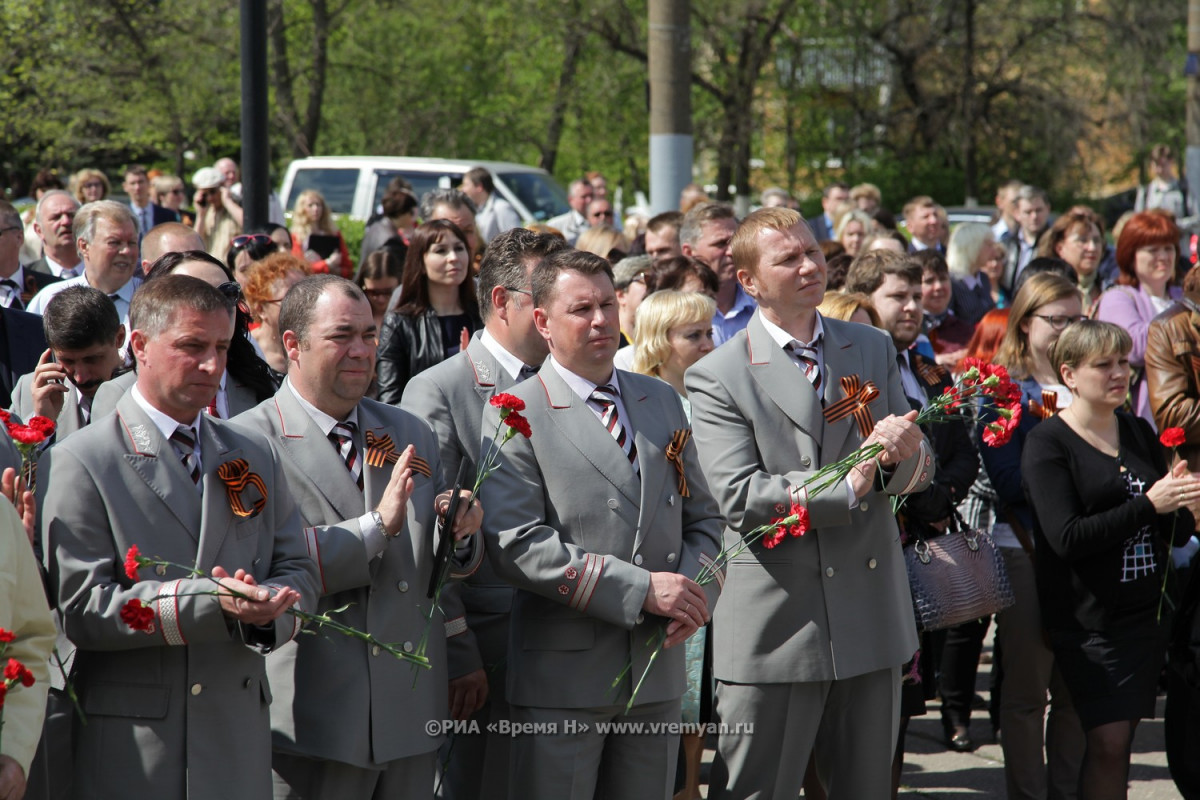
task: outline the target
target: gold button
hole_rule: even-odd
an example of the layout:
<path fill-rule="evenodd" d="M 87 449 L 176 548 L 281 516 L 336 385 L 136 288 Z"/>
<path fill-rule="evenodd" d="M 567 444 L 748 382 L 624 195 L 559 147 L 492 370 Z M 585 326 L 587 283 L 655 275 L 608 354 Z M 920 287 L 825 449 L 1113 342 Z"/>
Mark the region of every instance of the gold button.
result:
<path fill-rule="evenodd" d="M 372 647 L 372 651 L 371 651 L 373 656 L 378 656 L 381 650 L 381 648 L 377 645 L 376 645 Z"/>
<path fill-rule="evenodd" d="M 870 558 L 867 564 L 868 568 L 873 570 L 877 567 L 878 563 L 875 558 Z"/>
<path fill-rule="evenodd" d="M 203 690 L 202 684 L 197 683 L 192 685 L 190 691 L 193 696 L 199 696 Z"/>

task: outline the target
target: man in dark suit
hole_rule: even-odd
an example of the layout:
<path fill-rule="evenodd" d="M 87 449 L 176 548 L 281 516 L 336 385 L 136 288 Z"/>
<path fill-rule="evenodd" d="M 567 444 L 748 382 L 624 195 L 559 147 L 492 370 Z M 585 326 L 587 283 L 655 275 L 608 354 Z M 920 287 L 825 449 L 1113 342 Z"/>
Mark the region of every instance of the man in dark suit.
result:
<path fill-rule="evenodd" d="M 464 461 L 470 464 L 470 475 L 476 472 L 483 412 L 489 398 L 532 376 L 548 355 L 547 345 L 534 326 L 529 277 L 534 267 L 545 257 L 567 247 L 561 239 L 516 227 L 497 235 L 490 243 L 480 268 L 478 292 L 485 329 L 471 340 L 465 352 L 415 376 L 406 386 L 400 406 L 431 424 L 439 441 L 443 473 L 450 484 Z M 509 623 L 514 588 L 498 575 L 486 556 L 477 571 L 462 583 L 449 586 L 442 604 L 449 625 L 454 626 L 448 640 L 451 715 L 461 719 L 473 713 L 481 733 L 460 733 L 447 745 L 449 761 L 443 783 L 443 796 L 449 800 L 506 798 L 510 736 L 490 731 L 486 725 L 511 718 L 505 697 Z"/>
<path fill-rule="evenodd" d="M 822 194 L 822 214 L 812 218 L 809 222 L 813 234 L 818 242 L 830 240 L 835 237 L 835 216 L 840 207 L 850 204 L 849 186 L 842 182 L 834 182 L 824 187 Z"/>
<path fill-rule="evenodd" d="M 138 165 L 131 165 L 125 171 L 123 187 L 130 199 L 129 206 L 137 221 L 139 236 L 144 237 L 154 226 L 167 222 L 178 222 L 175 212 L 155 204 L 151 200 L 150 181 L 145 167 Z"/>
<path fill-rule="evenodd" d="M 882 329 L 891 335 L 906 396 L 913 408 L 920 410 L 951 387 L 953 382 L 948 370 L 911 349 L 922 326 L 922 256 L 905 256 L 888 251 L 872 251 L 857 260 L 847 276 L 846 291 L 867 293 L 880 317 Z M 965 417 L 963 421 L 927 426 L 924 432 L 935 453 L 936 475 L 927 490 L 909 497 L 900 515 L 908 538 L 937 536 L 950 529 L 955 508 L 965 498 L 979 471 L 979 457 Z M 947 747 L 958 752 L 974 749 L 968 728 L 978 657 L 987 625 L 974 621 L 923 639 L 921 673 L 931 678 L 937 673 L 943 701 L 942 714 Z"/>
<path fill-rule="evenodd" d="M 34 230 L 43 242 L 42 257 L 26 266 L 29 271 L 50 275 L 56 278 L 69 279 L 83 273 L 83 264 L 77 246 L 73 228 L 75 215 L 80 206 L 71 194 L 62 190 L 51 190 L 42 196 L 36 207 Z"/>
<path fill-rule="evenodd" d="M 0 306 L 17 310 L 24 310 L 34 294 L 47 285 L 59 282 L 59 278 L 47 274 L 25 269 L 20 263 L 19 258 L 20 250 L 24 243 L 24 230 L 19 213 L 8 201 L 0 200 Z"/>
<path fill-rule="evenodd" d="M 911 199 L 903 208 L 905 223 L 911 237 L 908 251 L 913 252 L 931 249 L 944 254 L 946 249 L 942 241 L 942 222 L 938 206 L 930 196 L 918 196 Z"/>
<path fill-rule="evenodd" d="M 7 408 L 12 404 L 13 392 L 20 377 L 35 370 L 41 353 L 47 348 L 41 318 L 37 315 L 0 307 L 0 374 L 0 407 Z"/>

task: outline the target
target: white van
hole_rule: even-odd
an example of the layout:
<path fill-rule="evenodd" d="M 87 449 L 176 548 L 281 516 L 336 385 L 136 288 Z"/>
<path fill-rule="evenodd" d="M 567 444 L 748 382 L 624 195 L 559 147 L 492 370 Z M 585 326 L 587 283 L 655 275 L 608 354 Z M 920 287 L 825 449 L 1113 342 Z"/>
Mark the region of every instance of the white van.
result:
<path fill-rule="evenodd" d="M 389 182 L 397 175 L 411 182 L 418 199 L 433 188 L 457 188 L 466 172 L 479 165 L 491 171 L 498 194 L 510 203 L 525 222 L 542 221 L 567 212 L 566 193 L 545 170 L 517 163 L 385 156 L 323 156 L 294 160 L 288 167 L 279 195 L 286 210 L 291 211 L 296 198 L 303 190 L 316 189 L 322 194 L 332 212 L 338 215 L 365 221 L 376 211 Z"/>

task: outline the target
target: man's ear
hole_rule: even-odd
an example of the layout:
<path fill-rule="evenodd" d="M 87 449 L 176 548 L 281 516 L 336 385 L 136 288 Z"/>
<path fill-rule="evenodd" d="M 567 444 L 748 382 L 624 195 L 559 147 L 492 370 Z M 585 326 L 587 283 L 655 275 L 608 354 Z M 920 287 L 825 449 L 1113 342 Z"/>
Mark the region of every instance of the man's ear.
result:
<path fill-rule="evenodd" d="M 533 312 L 533 318 L 535 327 L 540 335 L 548 342 L 550 341 L 550 335 L 548 327 L 548 319 L 546 313 L 542 308 L 535 308 Z"/>
<path fill-rule="evenodd" d="M 754 299 L 758 299 L 758 290 L 755 281 L 755 276 L 749 270 L 741 269 L 736 270 L 736 277 L 743 290 Z"/>
<path fill-rule="evenodd" d="M 118 329 L 114 342 L 115 349 L 119 350 L 124 346 L 126 338 L 126 331 L 125 326 L 121 324 Z"/>

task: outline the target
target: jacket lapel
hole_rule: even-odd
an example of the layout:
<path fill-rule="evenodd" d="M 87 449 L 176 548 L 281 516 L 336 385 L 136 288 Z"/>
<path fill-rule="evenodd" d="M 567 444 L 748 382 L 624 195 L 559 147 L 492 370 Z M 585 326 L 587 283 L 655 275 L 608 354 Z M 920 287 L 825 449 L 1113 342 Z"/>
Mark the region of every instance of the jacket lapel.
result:
<path fill-rule="evenodd" d="M 368 431 L 378 440 L 390 437 L 398 457 L 409 443 L 401 438 L 396 430 L 371 412 L 365 405 L 360 403 L 358 407 L 358 419 L 363 441 L 362 448 L 365 507 L 357 513 L 361 514 L 367 509 L 374 509 L 378 504 L 391 477 L 394 465 L 385 461 L 380 467 L 367 463 L 366 436 Z M 348 478 L 349 474 L 348 470 L 343 470 Z"/>
<path fill-rule="evenodd" d="M 545 388 L 549 402 L 548 417 L 559 429 L 564 439 L 570 443 L 611 483 L 633 504 L 640 504 L 641 487 L 625 454 L 588 406 L 562 379 L 552 366 L 540 371 L 538 377 Z"/>
<path fill-rule="evenodd" d="M 285 386 L 278 391 L 274 399 L 280 418 L 281 433 L 277 438 L 278 447 L 297 467 L 344 520 L 360 517 L 365 511 L 363 494 L 359 489 L 327 437 L 323 434 L 309 415 L 294 397 L 290 388 Z M 365 458 L 365 449 L 360 441 L 360 458 Z"/>
<path fill-rule="evenodd" d="M 622 399 L 635 435 L 634 441 L 637 446 L 641 488 L 640 495 L 640 515 L 635 536 L 634 551 L 638 549 L 653 523 L 653 517 L 658 505 L 655 499 L 661 496 L 668 464 L 664 450 L 649 438 L 647 432 L 668 433 L 662 430 L 664 417 L 658 404 L 644 393 L 634 390 L 626 380 L 622 385 Z"/>
<path fill-rule="evenodd" d="M 839 330 L 837 325 L 831 325 L 825 320 L 825 338 L 823 346 L 824 372 L 825 381 L 823 391 L 826 409 L 846 396 L 840 381 L 843 377 L 858 375 L 862 384 L 874 378 L 865 374 L 859 348 Z M 848 437 L 858 435 L 857 424 L 852 415 L 838 421 L 825 424 L 821 447 L 823 455 L 821 464 L 833 461 L 840 457 Z M 877 412 L 879 408 L 878 399 L 870 405 L 874 421 L 878 421 Z M 881 393 L 887 393 L 886 374 L 881 385 L 875 381 Z"/>
<path fill-rule="evenodd" d="M 130 393 L 126 393 L 117 404 L 117 415 L 126 435 L 129 452 L 124 455 L 125 460 L 166 507 L 179 523 L 183 531 L 194 541 L 199 542 L 202 515 L 200 493 L 196 490 L 170 442 L 166 440 L 156 426 L 140 407 Z M 153 518 L 157 515 L 146 512 L 146 518 Z"/>
<path fill-rule="evenodd" d="M 811 384 L 793 361 L 771 337 L 763 326 L 760 317 L 761 312 L 755 312 L 747 326 L 748 370 L 752 378 L 791 421 L 817 442 L 823 444 L 825 426 L 818 397 Z M 826 346 L 826 374 L 829 370 L 828 350 Z M 826 380 L 826 393 L 834 381 Z"/>
<path fill-rule="evenodd" d="M 218 475 L 218 470 L 222 464 L 242 457 L 242 451 L 229 445 L 222 430 L 209 419 L 201 423 L 201 433 L 203 468 L 202 482 L 203 490 L 201 529 L 197 565 L 200 569 L 208 569 L 215 565 L 224 540 L 235 519 L 225 485 Z M 250 471 L 261 473 L 267 469 L 267 465 L 249 464 Z"/>

